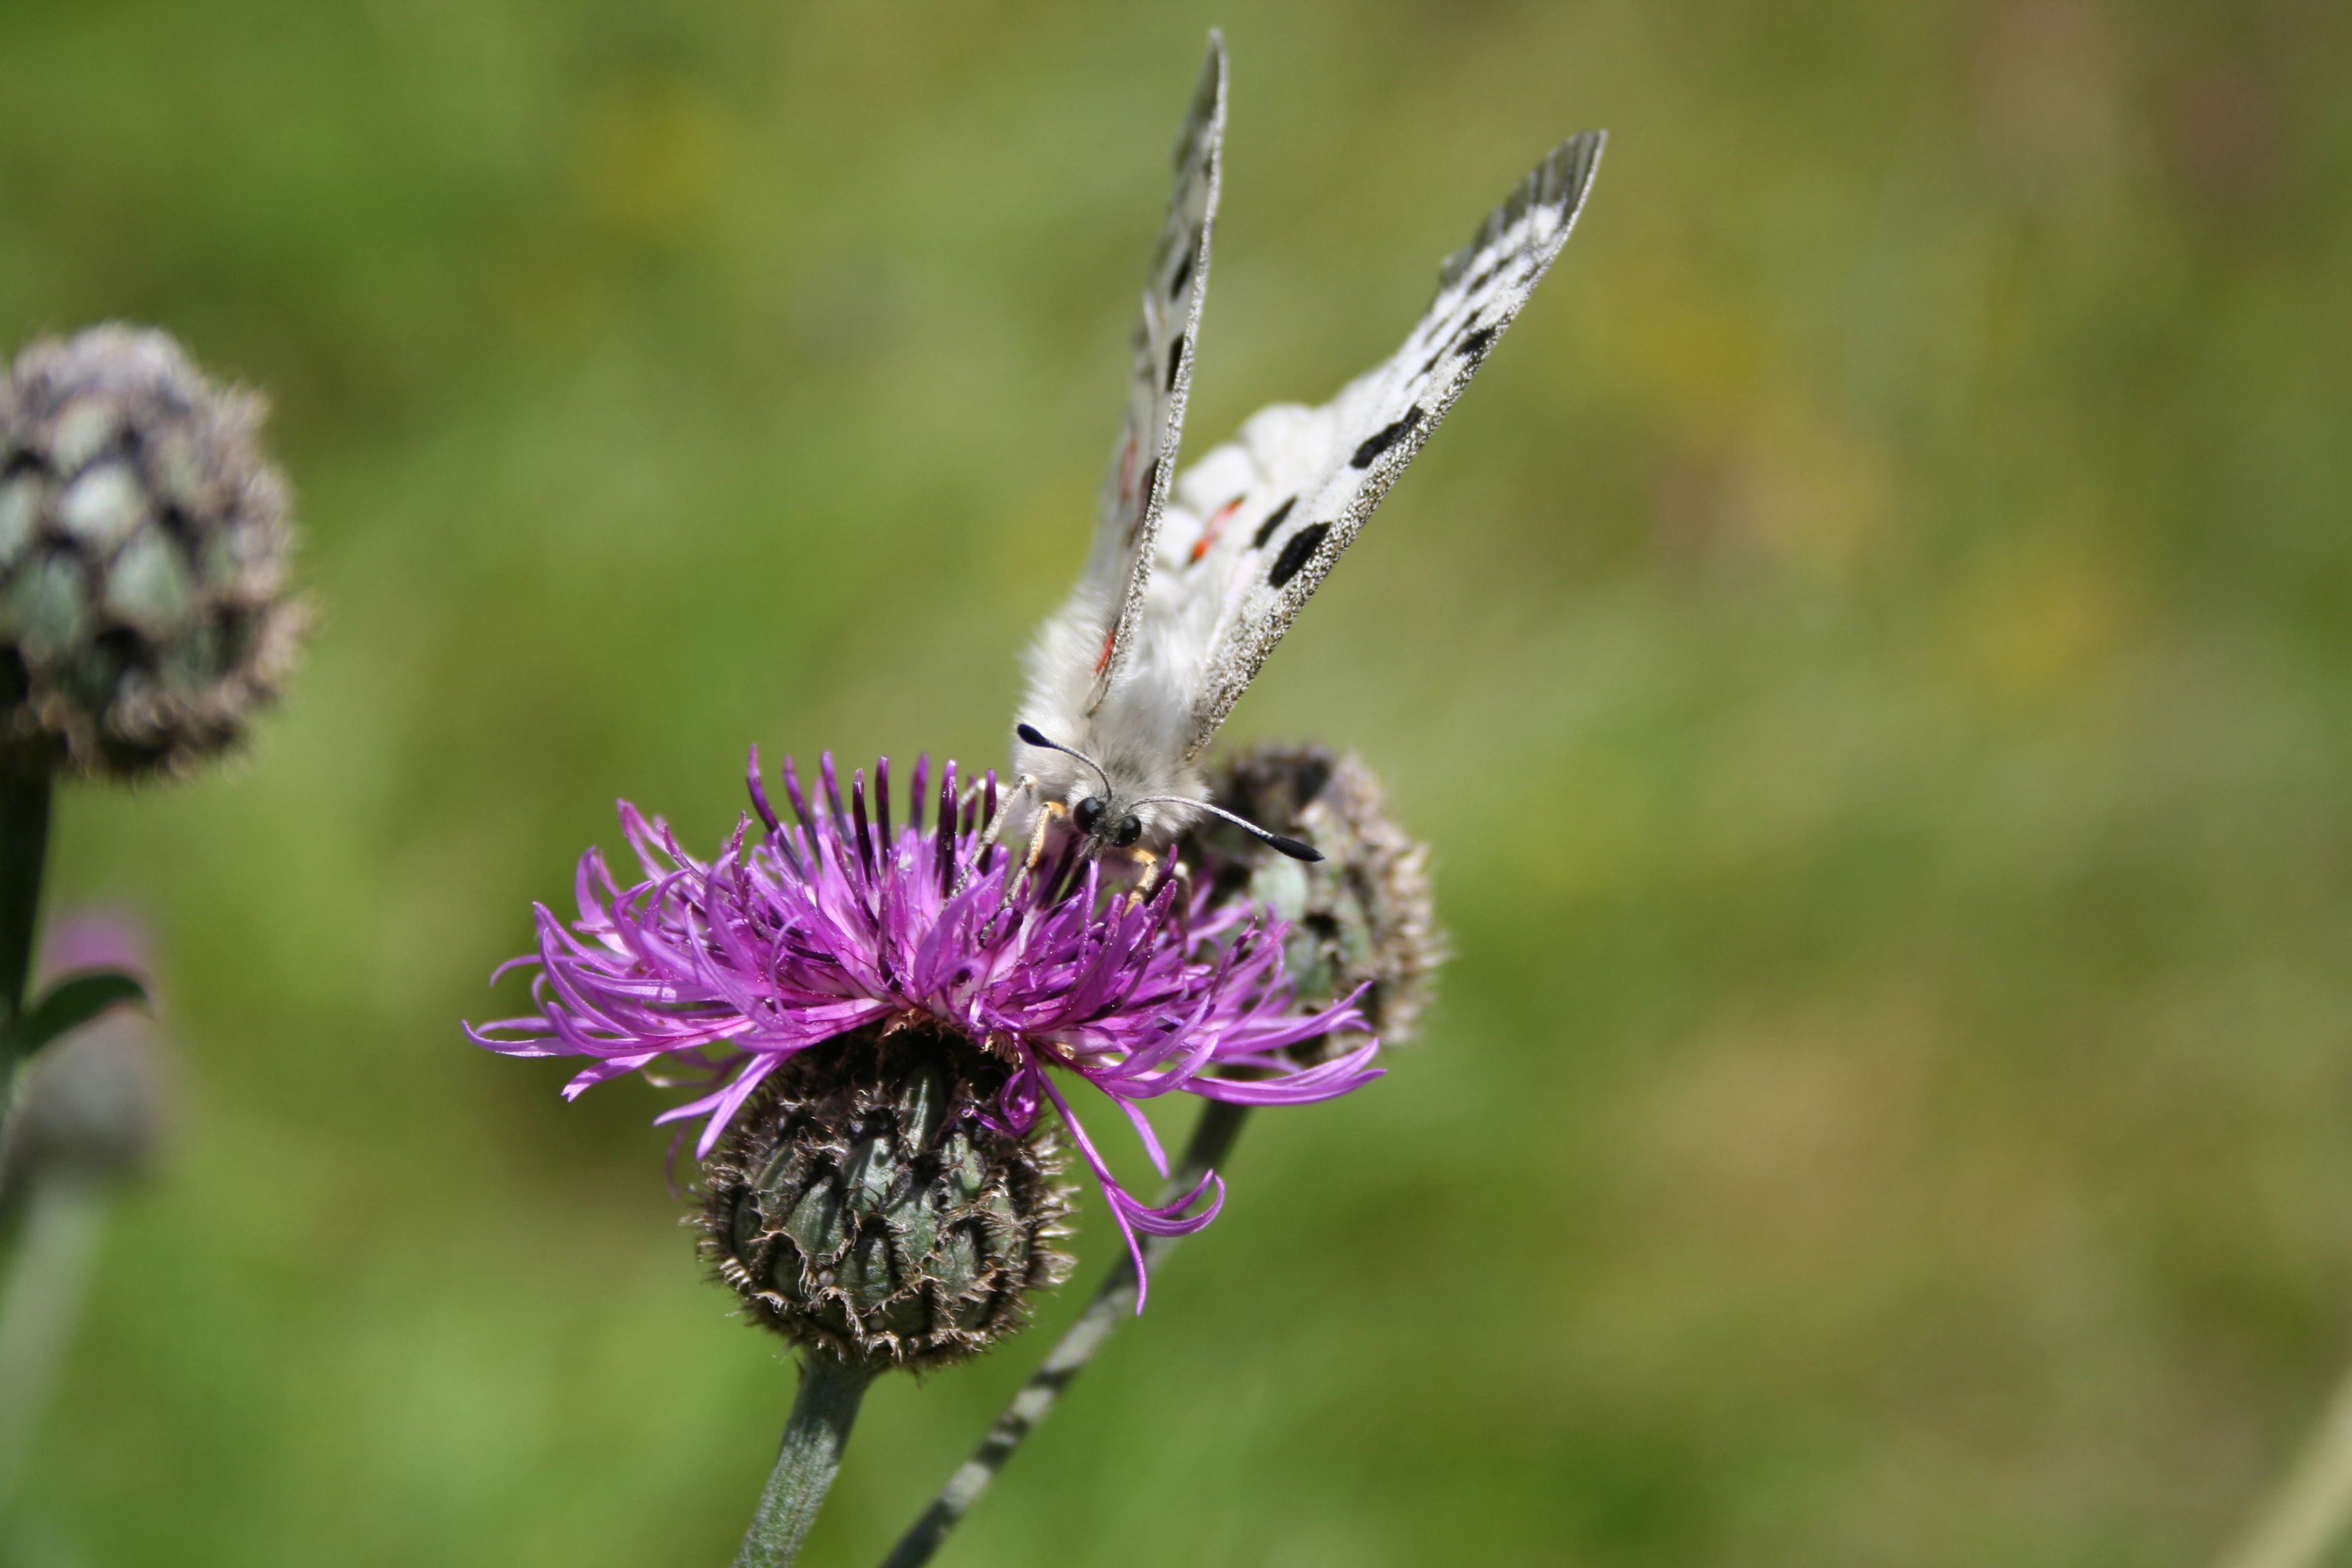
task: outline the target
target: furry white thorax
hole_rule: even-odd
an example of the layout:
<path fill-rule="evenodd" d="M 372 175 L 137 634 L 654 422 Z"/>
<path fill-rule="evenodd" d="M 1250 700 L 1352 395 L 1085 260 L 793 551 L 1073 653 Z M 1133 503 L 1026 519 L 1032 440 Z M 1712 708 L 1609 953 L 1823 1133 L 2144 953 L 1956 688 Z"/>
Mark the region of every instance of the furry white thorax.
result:
<path fill-rule="evenodd" d="M 1108 835 L 1130 811 L 1142 822 L 1139 847 L 1161 851 L 1202 815 L 1188 803 L 1207 800 L 1206 780 L 1187 757 L 1198 669 L 1173 668 L 1168 637 L 1144 635 L 1094 713 L 1085 711 L 1110 607 L 1084 585 L 1062 609 L 1044 624 L 1027 656 L 1029 691 L 1020 716 L 1047 738 L 1095 760 L 1109 779 L 1101 830 Z M 1030 745 L 1015 737 L 1012 759 L 1015 773 L 1035 780 L 1041 798 L 1074 809 L 1089 797 L 1105 797 L 1103 780 L 1075 756 Z M 1017 801 L 1008 826 L 1016 841 L 1032 830 L 1036 802 Z M 1146 614 L 1155 618 L 1173 607 L 1154 598 Z M 1139 805 L 1147 797 L 1177 797 Z"/>

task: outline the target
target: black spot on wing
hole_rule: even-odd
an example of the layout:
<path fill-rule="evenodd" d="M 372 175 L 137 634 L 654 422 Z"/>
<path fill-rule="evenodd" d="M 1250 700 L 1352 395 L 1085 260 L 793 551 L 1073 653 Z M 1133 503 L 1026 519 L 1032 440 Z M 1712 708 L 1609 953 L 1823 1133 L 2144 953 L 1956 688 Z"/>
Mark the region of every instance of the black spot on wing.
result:
<path fill-rule="evenodd" d="M 1197 240 L 1184 249 L 1170 287 L 1169 296 L 1171 300 L 1181 296 L 1192 277 L 1197 252 Z"/>
<path fill-rule="evenodd" d="M 1474 308 L 1454 329 L 1455 336 L 1441 345 L 1429 355 L 1416 374 L 1416 379 L 1428 377 L 1446 353 L 1463 341 L 1463 336 L 1476 325 L 1481 311 Z M 1490 329 L 1484 336 L 1490 340 L 1493 333 Z"/>
<path fill-rule="evenodd" d="M 1303 528 L 1286 542 L 1269 571 L 1268 586 L 1278 590 L 1286 584 L 1308 562 L 1328 532 L 1329 524 L 1318 522 Z"/>
<path fill-rule="evenodd" d="M 1475 363 L 1481 361 L 1499 331 L 1496 327 L 1486 327 L 1466 334 L 1458 343 L 1457 352 L 1464 357 Z"/>
<path fill-rule="evenodd" d="M 1350 458 L 1350 467 L 1360 470 L 1368 468 L 1373 461 L 1417 426 L 1423 413 L 1419 405 L 1413 405 L 1405 414 L 1362 442 Z"/>
<path fill-rule="evenodd" d="M 1288 517 L 1298 499 L 1297 495 L 1293 495 L 1283 502 L 1266 518 L 1254 535 L 1251 546 L 1253 550 L 1262 550 L 1274 533 Z"/>
<path fill-rule="evenodd" d="M 1186 338 L 1181 333 L 1171 344 L 1166 375 L 1166 390 L 1172 393 L 1179 378 L 1186 345 Z"/>

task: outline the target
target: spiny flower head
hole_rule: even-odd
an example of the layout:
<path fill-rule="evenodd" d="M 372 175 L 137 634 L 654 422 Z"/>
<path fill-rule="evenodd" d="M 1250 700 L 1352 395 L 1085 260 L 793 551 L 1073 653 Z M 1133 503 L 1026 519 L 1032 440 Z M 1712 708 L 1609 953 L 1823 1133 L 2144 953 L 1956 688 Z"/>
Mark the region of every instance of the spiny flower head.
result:
<path fill-rule="evenodd" d="M 260 450 L 261 398 L 212 383 L 167 333 L 111 323 L 27 348 L 0 377 L 0 746 L 82 773 L 132 778 L 177 773 L 242 742 L 256 713 L 281 692 L 309 618 L 308 606 L 289 589 L 294 536 L 287 482 Z"/>
<path fill-rule="evenodd" d="M 940 1026 L 1012 1068 L 985 1115 L 991 1127 L 1025 1137 L 1050 1104 L 1095 1174 L 1140 1269 L 1139 1233 L 1183 1236 L 1207 1226 L 1223 1205 L 1223 1183 L 1213 1172 L 1172 1203 L 1154 1207 L 1129 1194 L 1086 1132 L 1055 1074 L 1083 1079 L 1127 1113 L 1163 1177 L 1168 1161 L 1143 1107 L 1173 1091 L 1247 1105 L 1305 1103 L 1339 1096 L 1378 1076 L 1375 1038 L 1328 1061 L 1301 1065 L 1292 1047 L 1365 1023 L 1351 995 L 1311 1013 L 1297 1009 L 1285 971 L 1286 924 L 1247 900 L 1213 901 L 1212 889 L 1175 878 L 1141 900 L 1107 884 L 1101 865 L 1066 849 L 1058 861 L 1005 889 L 1018 864 L 976 829 L 994 811 L 995 775 L 960 792 L 953 763 L 942 772 L 933 824 L 923 822 L 929 763 L 917 762 L 908 822 L 893 826 L 887 758 L 876 764 L 871 810 L 863 770 L 854 777 L 846 808 L 830 754 L 819 770 L 824 808 L 813 811 L 788 759 L 782 775 L 797 822 L 782 823 L 770 805 L 754 751 L 749 778 L 753 808 L 713 861 L 689 856 L 666 824 L 622 803 L 621 823 L 642 864 L 643 879 L 624 889 L 593 848 L 579 863 L 575 922 L 538 908 L 538 951 L 513 963 L 535 968 L 532 1014 L 468 1028 L 476 1042 L 509 1055 L 588 1057 L 566 1095 L 635 1070 L 687 1071 L 708 1090 L 657 1120 L 702 1121 L 695 1155 L 707 1159 L 738 1113 L 785 1062 L 856 1031 Z"/>
<path fill-rule="evenodd" d="M 1026 1320 L 1031 1293 L 1066 1279 L 1072 1261 L 1057 1245 L 1068 1210 L 1065 1149 L 1049 1125 L 1021 1137 L 990 1125 L 990 1109 L 1013 1067 L 934 1022 L 883 1036 L 866 1029 L 790 1057 L 735 1118 L 703 1169 L 702 1253 L 717 1278 L 741 1297 L 749 1320 L 796 1342 L 870 1369 L 940 1367 L 985 1350 Z"/>
<path fill-rule="evenodd" d="M 1210 775 L 1213 800 L 1229 812 L 1314 846 L 1324 858 L 1308 864 L 1270 852 L 1255 839 L 1213 817 L 1202 820 L 1181 846 L 1183 857 L 1219 898 L 1246 896 L 1287 922 L 1286 969 L 1300 1001 L 1314 1002 L 1351 995 L 1364 1017 L 1360 1030 L 1338 1030 L 1290 1051 L 1302 1063 L 1330 1058 L 1377 1035 L 1386 1049 L 1411 1039 L 1445 955 L 1445 939 L 1437 928 L 1426 846 L 1413 839 L 1395 818 L 1375 775 L 1354 753 L 1338 754 L 1319 744 L 1261 742 L 1225 760 Z"/>

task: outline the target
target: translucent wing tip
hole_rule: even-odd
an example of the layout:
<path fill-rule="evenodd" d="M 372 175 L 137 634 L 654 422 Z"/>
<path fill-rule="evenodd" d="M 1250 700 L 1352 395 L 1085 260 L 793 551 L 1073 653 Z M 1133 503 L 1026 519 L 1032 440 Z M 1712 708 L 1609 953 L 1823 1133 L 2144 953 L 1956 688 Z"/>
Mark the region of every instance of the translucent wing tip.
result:
<path fill-rule="evenodd" d="M 1200 143 L 1213 136 L 1222 122 L 1226 84 L 1226 54 L 1221 30 L 1210 30 L 1207 52 L 1187 115 L 1172 153 L 1172 166 L 1181 172 L 1188 165 Z"/>
<path fill-rule="evenodd" d="M 1563 230 L 1574 222 L 1592 182 L 1607 137 L 1606 131 L 1597 130 L 1573 135 L 1557 146 L 1484 221 L 1471 243 L 1449 258 L 1441 268 L 1439 289 L 1451 288 L 1471 270 L 1473 264 L 1533 208 L 1547 207 L 1559 213 Z"/>

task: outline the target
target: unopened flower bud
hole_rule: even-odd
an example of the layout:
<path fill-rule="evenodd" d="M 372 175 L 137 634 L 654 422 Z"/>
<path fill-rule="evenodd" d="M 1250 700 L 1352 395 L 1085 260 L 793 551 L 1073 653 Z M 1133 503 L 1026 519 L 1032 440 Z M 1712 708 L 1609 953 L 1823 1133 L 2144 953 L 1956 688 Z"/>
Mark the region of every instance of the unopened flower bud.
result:
<path fill-rule="evenodd" d="M 279 692 L 308 616 L 287 594 L 292 532 L 287 483 L 257 445 L 264 405 L 257 395 L 214 385 L 166 333 L 110 324 L 27 348 L 0 384 L 0 746 L 46 755 L 80 772 L 131 776 L 176 772 L 241 740 L 252 713 Z"/>
<path fill-rule="evenodd" d="M 42 1050 L 24 1074 L 0 1154 L 0 1207 L 11 1206 L 38 1184 L 50 1180 L 104 1184 L 140 1176 L 153 1162 L 167 1120 L 171 1074 L 153 1019 L 135 1011 L 107 1013 Z M 45 979 L 103 967 L 145 973 L 152 969 L 146 931 L 134 918 L 103 911 L 81 911 L 54 922 L 43 942 Z"/>
<path fill-rule="evenodd" d="M 1345 1053 L 1370 1035 L 1391 1046 L 1409 1039 L 1445 952 L 1436 923 L 1425 847 L 1412 839 L 1389 814 L 1382 790 L 1360 760 L 1312 744 L 1262 743 L 1225 762 L 1210 778 L 1214 803 L 1265 827 L 1309 843 L 1326 857 L 1314 864 L 1293 860 L 1212 818 L 1188 840 L 1185 856 L 1222 897 L 1243 896 L 1262 902 L 1291 924 L 1286 963 L 1300 1007 L 1318 1007 L 1366 986 L 1357 1005 L 1366 1020 L 1363 1031 L 1337 1030 L 1293 1052 L 1319 1061 Z"/>
<path fill-rule="evenodd" d="M 1006 1062 L 939 1026 L 921 1024 L 884 1036 L 864 1031 L 789 1058 L 734 1121 L 705 1172 L 704 1252 L 759 1320 L 788 1339 L 871 1367 L 941 1365 L 980 1352 L 1026 1320 L 1029 1292 L 1060 1282 L 1070 1262 L 1054 1245 L 1068 1210 L 1063 1156 L 1047 1123 L 1024 1139 L 991 1125 L 989 1115 L 1013 1070 Z"/>
<path fill-rule="evenodd" d="M 100 1025 L 44 1052 L 26 1075 L 0 1168 L 0 1192 L 14 1196 L 39 1180 L 60 1178 L 107 1183 L 138 1176 L 152 1163 L 161 1131 L 163 1068 L 156 1045 L 143 1028 Z"/>

